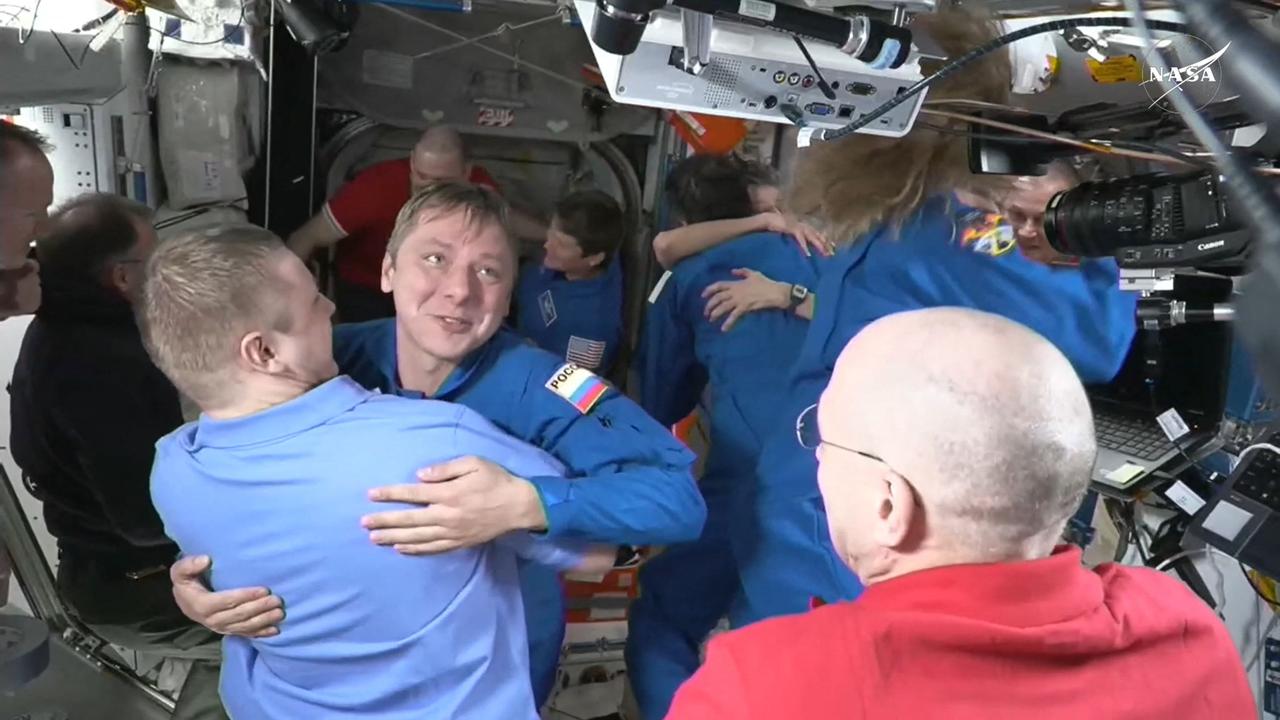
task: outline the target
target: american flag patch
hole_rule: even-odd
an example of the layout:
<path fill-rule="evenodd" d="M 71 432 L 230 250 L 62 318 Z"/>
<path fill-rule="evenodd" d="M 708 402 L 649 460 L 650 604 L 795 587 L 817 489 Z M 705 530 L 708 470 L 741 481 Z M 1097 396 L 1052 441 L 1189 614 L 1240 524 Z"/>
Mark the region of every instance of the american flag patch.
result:
<path fill-rule="evenodd" d="M 569 341 L 566 354 L 566 360 L 583 368 L 596 369 L 601 365 L 607 345 L 605 341 L 591 340 L 571 335 Z"/>

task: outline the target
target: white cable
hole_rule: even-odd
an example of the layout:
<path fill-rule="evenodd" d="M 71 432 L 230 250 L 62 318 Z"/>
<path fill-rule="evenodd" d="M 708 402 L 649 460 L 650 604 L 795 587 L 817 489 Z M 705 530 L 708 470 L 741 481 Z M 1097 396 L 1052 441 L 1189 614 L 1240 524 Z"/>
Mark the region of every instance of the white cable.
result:
<path fill-rule="evenodd" d="M 1171 556 L 1158 565 L 1155 569 L 1162 572 L 1167 569 L 1175 562 L 1181 559 L 1191 556 L 1210 552 L 1213 548 L 1207 547 L 1183 551 Z"/>
<path fill-rule="evenodd" d="M 1247 454 L 1258 449 L 1265 449 L 1280 456 L 1280 448 L 1273 444 L 1264 442 L 1254 444 L 1247 447 L 1239 454 L 1239 458 L 1236 464 L 1243 462 Z"/>

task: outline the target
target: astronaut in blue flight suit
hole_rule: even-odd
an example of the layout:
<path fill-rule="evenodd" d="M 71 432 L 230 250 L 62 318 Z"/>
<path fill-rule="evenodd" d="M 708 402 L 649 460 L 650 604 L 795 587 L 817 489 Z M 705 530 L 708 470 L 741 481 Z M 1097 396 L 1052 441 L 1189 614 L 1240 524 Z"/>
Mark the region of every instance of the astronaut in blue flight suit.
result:
<path fill-rule="evenodd" d="M 699 485 L 708 509 L 707 525 L 698 541 L 670 545 L 640 568 L 640 597 L 632 604 L 626 657 L 632 689 L 644 718 L 664 718 L 677 688 L 698 669 L 701 643 L 725 615 L 736 625 L 733 610 L 739 584 L 733 550 L 734 535 L 750 533 L 741 520 L 749 517 L 752 479 L 762 436 L 775 421 L 780 379 L 792 365 L 808 324 L 790 312 L 748 313 L 726 330 L 725 322 L 708 320 L 704 290 L 714 282 L 733 279 L 735 271 L 750 267 L 796 287 L 798 297 L 816 282 L 820 257 L 805 255 L 793 239 L 777 232 L 756 232 L 728 241 L 679 262 L 659 280 L 648 299 L 641 356 L 641 405 L 664 425 L 672 425 L 690 414 L 705 395 L 711 445 Z M 688 225 L 755 216 L 747 179 L 739 163 L 725 157 L 695 156 L 674 169 L 668 190 L 680 219 Z"/>
<path fill-rule="evenodd" d="M 611 196 L 599 190 L 573 192 L 558 202 L 546 235 L 542 257 L 522 268 L 516 290 L 516 327 L 519 332 L 545 350 L 587 369 L 606 375 L 612 369 L 622 337 L 623 277 L 617 254 L 625 233 L 625 221 L 622 210 Z"/>
<path fill-rule="evenodd" d="M 1136 298 L 1118 289 L 1118 268 L 1111 259 L 1084 259 L 1075 268 L 1058 268 L 1030 259 L 1017 249 L 1013 230 L 992 213 L 959 204 L 954 197 L 942 196 L 928 200 L 900 227 L 881 226 L 838 253 L 825 270 L 812 297 L 817 308 L 777 413 L 788 421 L 773 423 L 758 462 L 758 493 L 754 507 L 759 530 L 755 542 L 740 555 L 744 622 L 806 611 L 815 603 L 849 600 L 861 593 L 860 583 L 831 549 L 825 515 L 817 489 L 815 456 L 797 443 L 797 427 L 816 421 L 811 409 L 829 379 L 840 350 L 864 326 L 888 314 L 927 307 L 962 306 L 999 314 L 1026 325 L 1052 341 L 1070 359 L 1085 383 L 1106 382 L 1119 370 L 1134 338 Z"/>
<path fill-rule="evenodd" d="M 516 274 L 516 255 L 500 219 L 506 208 L 496 194 L 467 185 L 443 183 L 416 195 L 401 213 L 383 265 L 383 288 L 394 295 L 396 318 L 338 327 L 334 333 L 334 353 L 340 370 L 373 390 L 464 403 L 506 432 L 545 450 L 567 465 L 571 478 L 517 478 L 484 459 L 462 458 L 422 472 L 417 483 L 373 490 L 373 500 L 424 506 L 365 517 L 373 541 L 407 554 L 430 554 L 476 545 L 514 530 L 544 531 L 553 536 L 638 545 L 676 543 L 697 538 L 705 518 L 705 507 L 691 475 L 693 454 L 628 398 L 591 373 L 531 345 L 500 325 L 506 315 Z M 262 588 L 211 594 L 198 581 L 206 563 L 190 558 L 174 566 L 175 595 L 183 612 L 218 632 L 251 635 L 266 633 L 285 616 Z M 529 564 L 520 570 L 530 646 L 532 682 L 538 704 L 545 702 L 552 689 L 564 632 L 563 598 L 557 575 Z"/>

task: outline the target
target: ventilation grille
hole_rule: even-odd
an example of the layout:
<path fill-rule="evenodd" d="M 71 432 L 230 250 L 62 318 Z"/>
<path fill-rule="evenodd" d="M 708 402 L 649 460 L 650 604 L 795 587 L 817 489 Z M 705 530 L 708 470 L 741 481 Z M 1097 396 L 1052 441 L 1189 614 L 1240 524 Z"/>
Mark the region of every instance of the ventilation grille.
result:
<path fill-rule="evenodd" d="M 44 124 L 49 125 L 55 124 L 56 118 L 56 114 L 54 108 L 49 106 L 47 106 L 42 109 L 43 120 Z"/>
<path fill-rule="evenodd" d="M 736 88 L 742 65 L 740 60 L 730 60 L 714 57 L 705 72 L 706 87 L 704 97 L 706 103 L 719 106 L 727 106 L 733 103 L 737 98 Z"/>

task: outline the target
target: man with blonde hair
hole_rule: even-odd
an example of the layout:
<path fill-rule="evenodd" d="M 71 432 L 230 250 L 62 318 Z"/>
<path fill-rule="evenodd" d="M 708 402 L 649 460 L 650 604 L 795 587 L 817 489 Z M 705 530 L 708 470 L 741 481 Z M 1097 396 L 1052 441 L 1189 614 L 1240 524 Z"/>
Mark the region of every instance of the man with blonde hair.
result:
<path fill-rule="evenodd" d="M 254 639 L 226 638 L 221 694 L 231 716 L 239 718 L 505 718 L 535 720 L 537 711 L 528 681 L 528 654 L 516 557 L 558 568 L 600 572 L 612 566 L 613 550 L 515 532 L 432 559 L 411 558 L 370 542 L 360 528 L 360 516 L 376 507 L 368 495 L 374 484 L 409 480 L 419 468 L 468 456 L 485 457 L 519 474 L 559 476 L 562 466 L 551 457 L 508 436 L 462 405 L 381 395 L 339 374 L 332 352 L 331 302 L 321 294 L 301 261 L 267 230 L 244 226 L 188 234 L 162 244 L 148 263 L 141 316 L 145 342 L 160 369 L 203 410 L 200 417 L 159 441 L 151 492 L 167 532 L 186 553 L 217 557 L 210 579 L 215 589 L 263 583 L 288 603 L 289 613 L 277 633 Z"/>
<path fill-rule="evenodd" d="M 818 479 L 836 554 L 868 587 L 858 601 L 831 605 L 805 615 L 770 620 L 713 640 L 705 666 L 680 690 L 668 720 L 831 718 L 857 720 L 944 717 L 956 720 L 1067 720 L 1098 713 L 1107 718 L 1205 720 L 1253 717 L 1255 706 L 1239 657 L 1224 625 L 1187 587 L 1152 570 L 1108 564 L 1087 570 L 1076 547 L 1054 547 L 1088 487 L 1096 451 L 1091 410 L 1083 387 L 1068 359 L 1043 338 L 1010 320 L 970 310 L 943 308 L 895 314 L 869 325 L 844 347 L 820 402 L 800 415 L 794 441 L 818 456 Z M 1133 679 L 1157 670 L 1162 680 L 1159 694 L 1133 692 Z"/>

